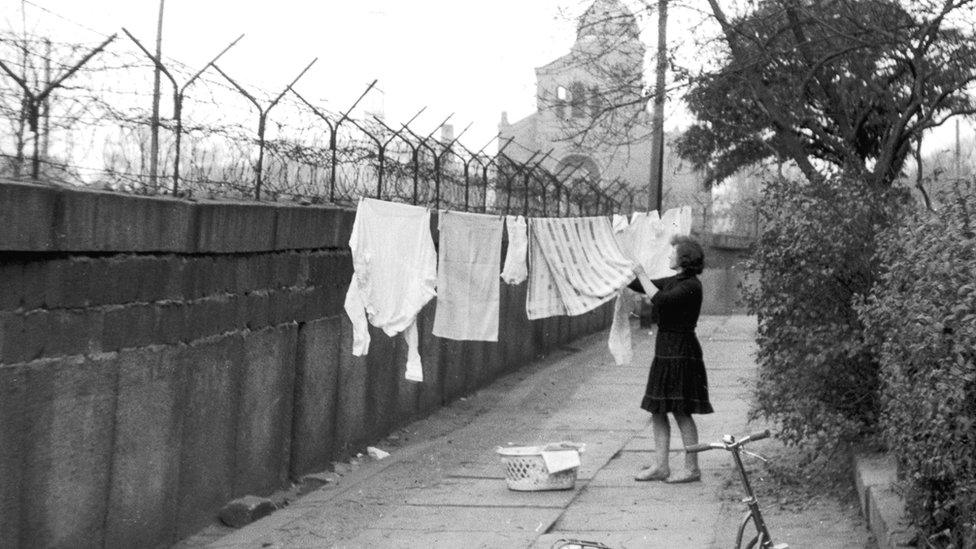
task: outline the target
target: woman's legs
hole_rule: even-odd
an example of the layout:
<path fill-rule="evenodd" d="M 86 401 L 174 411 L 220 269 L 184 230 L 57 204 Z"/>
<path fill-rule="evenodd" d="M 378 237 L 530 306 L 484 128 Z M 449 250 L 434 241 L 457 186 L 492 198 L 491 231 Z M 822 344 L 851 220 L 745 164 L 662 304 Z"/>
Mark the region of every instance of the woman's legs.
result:
<path fill-rule="evenodd" d="M 698 444 L 698 435 L 696 423 L 691 415 L 677 412 L 673 412 L 675 420 L 681 433 L 683 444 L 686 447 Z M 671 479 L 676 482 L 686 482 L 700 479 L 700 471 L 698 461 L 698 453 L 693 453 L 685 452 L 685 461 L 684 470 L 681 475 Z"/>
<path fill-rule="evenodd" d="M 669 462 L 670 440 L 670 424 L 666 413 L 652 413 L 651 420 L 656 452 L 657 463 L 649 467 L 643 469 L 637 476 L 637 480 L 664 480 L 669 476 L 670 472 Z"/>
<path fill-rule="evenodd" d="M 666 413 L 654 413 L 652 416 L 652 425 L 655 444 L 655 448 L 657 460 L 656 469 L 666 474 L 669 473 L 670 429 L 670 424 Z"/>

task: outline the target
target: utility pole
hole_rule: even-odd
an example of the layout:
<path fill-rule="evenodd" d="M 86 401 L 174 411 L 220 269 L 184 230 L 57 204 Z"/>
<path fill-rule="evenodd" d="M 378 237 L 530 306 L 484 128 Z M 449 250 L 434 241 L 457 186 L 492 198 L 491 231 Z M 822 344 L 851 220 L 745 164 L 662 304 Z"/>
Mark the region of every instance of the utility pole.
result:
<path fill-rule="evenodd" d="M 159 63 L 154 63 L 154 80 L 151 121 L 150 128 L 151 132 L 150 139 L 150 167 L 149 171 L 151 188 L 155 191 L 158 187 L 157 177 L 158 165 L 159 131 L 160 92 L 161 72 L 161 68 Z M 158 15 L 155 56 L 157 60 L 162 60 L 161 53 L 162 31 L 165 0 L 160 0 Z"/>
<path fill-rule="evenodd" d="M 658 0 L 658 41 L 656 75 L 656 80 L 652 118 L 651 163 L 650 168 L 649 195 L 649 209 L 662 210 L 663 185 L 664 133 L 664 110 L 666 86 L 667 54 L 667 0 Z"/>

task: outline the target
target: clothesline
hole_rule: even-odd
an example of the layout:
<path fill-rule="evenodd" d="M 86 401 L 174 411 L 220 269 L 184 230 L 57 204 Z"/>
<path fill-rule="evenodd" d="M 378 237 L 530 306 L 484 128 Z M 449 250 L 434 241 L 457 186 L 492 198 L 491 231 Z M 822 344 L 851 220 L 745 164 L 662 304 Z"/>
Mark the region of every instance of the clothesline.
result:
<path fill-rule="evenodd" d="M 521 217 L 527 219 L 567 219 L 593 217 L 605 217 L 609 219 L 622 218 L 628 218 L 628 214 L 620 214 L 614 213 L 610 214 L 562 215 L 528 215 L 524 213 L 493 213 L 473 211 L 461 209 L 442 208 L 438 208 L 428 205 L 416 205 L 403 202 L 396 202 L 365 197 L 360 197 L 360 201 L 364 199 L 405 205 L 424 209 L 433 214 L 438 215 L 445 213 L 457 213 L 487 216 L 499 218 L 514 217 Z M 635 210 L 629 214 L 631 216 L 645 214 L 647 213 Z"/>
<path fill-rule="evenodd" d="M 392 336 L 403 333 L 408 345 L 406 378 L 422 382 L 423 374 L 417 342 L 416 314 L 437 295 L 433 335 L 458 340 L 497 341 L 499 314 L 499 274 L 503 224 L 508 233 L 509 245 L 500 279 L 515 285 L 528 279 L 526 314 L 529 319 L 583 314 L 616 297 L 620 289 L 633 280 L 639 263 L 647 273 L 664 273 L 671 235 L 690 232 L 690 208 L 670 210 L 660 217 L 656 213 L 635 212 L 629 220 L 616 219 L 616 231 L 608 216 L 566 217 L 535 217 L 507 216 L 440 210 L 439 223 L 442 235 L 439 255 L 434 249 L 430 222 L 431 208 L 365 198 L 361 198 L 350 239 L 354 271 L 344 305 L 353 325 L 354 355 L 367 354 L 369 345 L 368 323 Z"/>

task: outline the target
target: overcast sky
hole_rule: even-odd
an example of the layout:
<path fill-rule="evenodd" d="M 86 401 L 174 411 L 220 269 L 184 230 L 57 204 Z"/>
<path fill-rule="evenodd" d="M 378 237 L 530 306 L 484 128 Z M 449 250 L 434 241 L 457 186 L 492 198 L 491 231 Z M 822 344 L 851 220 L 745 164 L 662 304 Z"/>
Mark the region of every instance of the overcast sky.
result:
<path fill-rule="evenodd" d="M 319 60 L 296 87 L 306 96 L 322 100 L 332 110 L 345 110 L 374 78 L 381 93 L 371 93 L 362 108 L 384 112 L 391 121 L 405 121 L 423 106 L 428 107 L 417 126 L 433 126 L 453 111 L 455 127 L 473 124 L 464 142 L 478 148 L 495 134 L 501 111 L 507 111 L 512 122 L 535 110 L 534 69 L 566 53 L 575 39 L 575 17 L 590 3 L 583 0 L 277 0 L 165 0 L 164 55 L 195 67 L 201 66 L 242 32 L 246 37 L 220 61 L 220 66 L 246 83 L 271 91 L 281 90 L 313 57 Z M 150 48 L 155 36 L 159 0 L 0 0 L 1 24 L 10 29 L 22 28 L 21 9 L 25 8 L 27 28 L 59 40 L 93 41 L 126 27 Z M 669 108 L 667 127 L 686 122 L 678 105 Z M 644 43 L 654 43 L 654 20 L 645 21 Z M 672 19 L 671 37 L 682 37 L 681 21 Z M 945 145 L 927 142 L 927 148 Z M 964 131 L 973 132 L 968 123 Z"/>
<path fill-rule="evenodd" d="M 350 105 L 374 78 L 381 93 L 372 93 L 362 106 L 371 110 L 383 109 L 389 119 L 405 121 L 424 105 L 428 107 L 419 123 L 433 125 L 454 111 L 454 124 L 460 128 L 473 121 L 468 141 L 473 146 L 494 136 L 501 111 L 507 110 L 512 120 L 534 112 L 534 69 L 567 52 L 575 37 L 575 24 L 560 12 L 579 9 L 580 0 L 493 0 L 489 2 L 464 0 L 194 0 L 167 0 L 165 6 L 163 54 L 192 66 L 201 66 L 238 35 L 245 32 L 246 37 L 219 62 L 223 70 L 268 91 L 281 89 L 315 56 L 319 61 L 295 87 L 307 96 L 325 100 L 327 107 L 338 110 Z M 155 35 L 158 0 L 32 0 L 26 5 L 28 26 L 38 25 L 64 39 L 79 38 L 89 41 L 97 38 L 89 29 L 108 35 L 124 26 L 150 48 Z M 20 29 L 21 0 L 0 0 L 5 26 Z M 39 6 L 70 20 L 62 22 Z"/>

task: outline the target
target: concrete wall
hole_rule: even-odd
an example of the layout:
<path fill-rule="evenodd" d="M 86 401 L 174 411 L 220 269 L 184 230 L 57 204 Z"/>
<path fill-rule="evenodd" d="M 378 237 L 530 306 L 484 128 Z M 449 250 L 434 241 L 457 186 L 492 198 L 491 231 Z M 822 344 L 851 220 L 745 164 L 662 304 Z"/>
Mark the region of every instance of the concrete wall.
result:
<path fill-rule="evenodd" d="M 341 306 L 352 269 L 347 244 L 354 212 L 327 207 L 175 200 L 0 182 L 0 547 L 164 547 L 204 526 L 228 499 L 246 494 L 267 494 L 306 472 L 319 471 L 397 428 L 579 336 L 604 328 L 611 318 L 609 305 L 583 316 L 528 322 L 524 310 L 526 286 L 502 286 L 500 343 L 443 341 L 432 336 L 434 302 L 420 315 L 420 344 L 426 383 L 404 382 L 405 343 L 374 330 L 369 356 L 351 356 L 351 328 Z"/>

